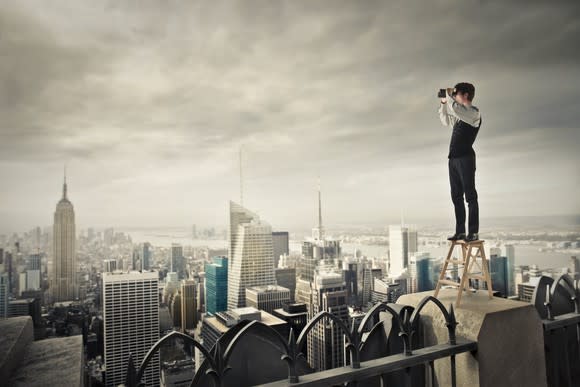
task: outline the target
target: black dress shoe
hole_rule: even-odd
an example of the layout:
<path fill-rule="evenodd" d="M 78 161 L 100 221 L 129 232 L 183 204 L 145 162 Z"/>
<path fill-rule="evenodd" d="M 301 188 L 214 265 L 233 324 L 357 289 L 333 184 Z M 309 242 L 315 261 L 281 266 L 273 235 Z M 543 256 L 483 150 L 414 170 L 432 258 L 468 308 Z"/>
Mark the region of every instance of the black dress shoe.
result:
<path fill-rule="evenodd" d="M 469 233 L 466 239 L 464 240 L 467 242 L 471 242 L 475 241 L 479 239 L 478 234 L 479 233 Z"/>
<path fill-rule="evenodd" d="M 464 240 L 466 237 L 465 233 L 456 233 L 453 235 L 448 237 L 447 240 L 453 241 L 456 240 Z"/>

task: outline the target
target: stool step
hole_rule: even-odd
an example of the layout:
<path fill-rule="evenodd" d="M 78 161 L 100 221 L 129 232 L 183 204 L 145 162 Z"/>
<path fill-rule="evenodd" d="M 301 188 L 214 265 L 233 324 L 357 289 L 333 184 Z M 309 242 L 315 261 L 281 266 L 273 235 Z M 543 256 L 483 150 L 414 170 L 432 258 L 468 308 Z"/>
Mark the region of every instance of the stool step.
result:
<path fill-rule="evenodd" d="M 478 279 L 480 280 L 487 281 L 485 277 L 482 275 L 480 275 L 468 274 L 468 278 L 471 279 Z"/>
<path fill-rule="evenodd" d="M 466 263 L 462 260 L 458 259 L 448 259 L 447 262 L 451 263 L 464 265 Z"/>
<path fill-rule="evenodd" d="M 460 286 L 460 283 L 451 280 L 441 279 L 440 278 L 439 283 L 449 285 L 456 286 Z"/>

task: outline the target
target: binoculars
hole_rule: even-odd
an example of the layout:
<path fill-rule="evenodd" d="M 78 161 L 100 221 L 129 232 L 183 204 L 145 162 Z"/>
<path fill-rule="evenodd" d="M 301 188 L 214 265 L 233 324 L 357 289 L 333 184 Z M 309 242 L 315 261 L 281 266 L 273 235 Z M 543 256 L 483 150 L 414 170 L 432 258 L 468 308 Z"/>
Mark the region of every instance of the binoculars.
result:
<path fill-rule="evenodd" d="M 438 95 L 438 98 L 445 98 L 446 96 L 446 89 L 439 89 Z M 457 91 L 454 87 L 451 95 L 452 95 L 454 98 L 457 93 Z"/>

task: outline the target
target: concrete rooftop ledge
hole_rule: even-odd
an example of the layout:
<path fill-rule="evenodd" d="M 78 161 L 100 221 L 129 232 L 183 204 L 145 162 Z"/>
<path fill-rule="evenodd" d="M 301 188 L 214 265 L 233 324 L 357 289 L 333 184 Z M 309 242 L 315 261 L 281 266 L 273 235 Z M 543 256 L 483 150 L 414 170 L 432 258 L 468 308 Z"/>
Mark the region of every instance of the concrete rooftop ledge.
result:
<path fill-rule="evenodd" d="M 29 316 L 16 317 L 5 319 L 0 319 L 0 380 L 4 381 L 8 380 L 13 371 L 17 368 L 24 357 L 27 347 L 34 340 L 32 318 Z"/>
<path fill-rule="evenodd" d="M 37 341 L 30 344 L 24 358 L 19 367 L 13 374 L 8 385 L 15 387 L 26 387 L 67 386 L 83 386 L 83 360 L 82 335 Z"/>
<path fill-rule="evenodd" d="M 463 294 L 460 308 L 455 308 L 457 289 L 441 289 L 438 298 L 448 310 L 453 303 L 458 324 L 456 331 L 457 336 L 478 342 L 478 348 L 475 354 L 465 353 L 457 356 L 457 386 L 533 386 L 543 387 L 547 385 L 544 352 L 544 343 L 542 323 L 533 304 L 496 297 L 489 299 L 487 291 L 482 290 L 472 294 Z M 443 316 L 434 304 L 430 303 L 421 311 L 422 331 L 426 346 L 448 342 L 448 333 Z M 436 377 L 440 386 L 451 385 L 450 360 L 435 362 Z M 399 298 L 397 303 L 416 307 L 424 297 L 434 294 L 430 291 L 404 295 Z"/>
<path fill-rule="evenodd" d="M 7 386 L 15 387 L 46 386 L 83 386 L 83 356 L 82 335 L 37 341 L 33 341 L 34 337 L 32 319 L 28 316 L 0 320 L 0 381 L 8 381 Z"/>

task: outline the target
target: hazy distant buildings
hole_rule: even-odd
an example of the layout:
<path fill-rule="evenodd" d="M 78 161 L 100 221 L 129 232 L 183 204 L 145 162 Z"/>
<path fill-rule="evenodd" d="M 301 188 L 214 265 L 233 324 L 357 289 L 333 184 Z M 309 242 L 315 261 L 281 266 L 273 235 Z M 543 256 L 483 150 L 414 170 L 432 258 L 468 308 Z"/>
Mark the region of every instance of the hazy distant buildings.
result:
<path fill-rule="evenodd" d="M 228 270 L 228 309 L 240 308 L 246 306 L 246 298 L 245 289 L 254 286 L 275 285 L 272 234 L 271 226 L 260 219 L 258 215 L 230 200 L 230 238 Z"/>
<path fill-rule="evenodd" d="M 261 310 L 271 313 L 276 309 L 282 308 L 283 305 L 290 302 L 290 290 L 281 286 L 273 285 L 267 285 L 265 286 L 257 286 L 246 288 L 246 305 Z"/>
<path fill-rule="evenodd" d="M 285 231 L 276 231 L 272 233 L 273 246 L 274 268 L 278 268 L 280 257 L 280 255 L 286 254 L 287 256 L 289 253 L 289 233 Z"/>
<path fill-rule="evenodd" d="M 414 226 L 390 225 L 389 228 L 389 258 L 390 266 L 388 270 L 389 272 L 389 276 L 395 276 L 401 274 L 408 266 L 409 255 L 417 252 L 417 232 Z"/>
<path fill-rule="evenodd" d="M 224 256 L 212 257 L 212 263 L 205 263 L 205 291 L 206 313 L 213 315 L 221 311 L 225 311 L 227 307 L 228 275 L 228 259 Z"/>
<path fill-rule="evenodd" d="M 107 228 L 106 230 L 105 228 L 103 235 L 103 239 L 105 246 L 112 246 L 114 243 L 114 229 L 112 228 Z"/>
<path fill-rule="evenodd" d="M 76 251 L 75 248 L 76 241 L 75 224 L 75 216 L 73 206 L 67 197 L 67 192 L 66 175 L 63 185 L 63 195 L 60 201 L 58 202 L 54 216 L 53 233 L 53 268 L 51 278 L 51 293 L 53 302 L 58 302 L 76 299 L 78 295 Z"/>
<path fill-rule="evenodd" d="M 569 260 L 568 271 L 569 275 L 574 279 L 576 280 L 580 279 L 580 260 L 575 256 L 571 256 Z"/>
<path fill-rule="evenodd" d="M 103 261 L 104 270 L 102 271 L 107 272 L 109 272 L 110 273 L 116 270 L 117 270 L 117 260 L 113 259 L 107 259 Z"/>
<path fill-rule="evenodd" d="M 146 354 L 159 338 L 158 276 L 158 272 L 140 272 L 132 271 L 128 273 L 103 273 L 103 298 L 104 348 L 106 371 L 106 387 L 113 387 L 125 382 L 129 354 L 132 354 L 134 364 L 139 365 Z M 151 360 L 144 373 L 142 382 L 149 386 L 159 386 L 159 352 Z"/>

